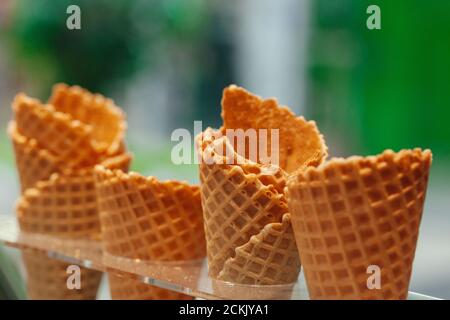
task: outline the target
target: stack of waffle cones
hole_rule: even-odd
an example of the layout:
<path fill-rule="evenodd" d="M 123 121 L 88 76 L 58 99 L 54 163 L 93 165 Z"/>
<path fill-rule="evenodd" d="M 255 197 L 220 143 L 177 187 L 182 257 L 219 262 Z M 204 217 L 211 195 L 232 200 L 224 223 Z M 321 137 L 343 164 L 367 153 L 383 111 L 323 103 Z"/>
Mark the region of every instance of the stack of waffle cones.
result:
<path fill-rule="evenodd" d="M 389 150 L 380 155 L 365 158 L 353 157 L 346 159 L 333 159 L 321 166 L 293 174 L 287 181 L 287 194 L 297 243 L 311 299 L 406 299 L 424 203 L 431 160 L 431 151 L 416 149 L 395 153 Z"/>
<path fill-rule="evenodd" d="M 132 157 L 126 152 L 124 140 L 126 125 L 124 114 L 112 101 L 100 95 L 90 93 L 78 87 L 69 87 L 65 85 L 56 85 L 48 104 L 44 104 L 23 94 L 17 95 L 13 103 L 14 119 L 9 125 L 8 132 L 13 143 L 18 171 L 21 183 L 22 195 L 17 204 L 17 212 L 19 224 L 22 231 L 72 238 L 99 238 L 100 232 L 94 177 L 94 165 L 101 164 L 112 169 L 118 168 L 127 171 Z M 28 288 L 30 297 L 34 299 L 82 299 L 95 297 L 101 274 L 82 268 L 82 292 L 67 289 L 66 283 L 62 281 L 68 264 L 52 259 L 36 251 L 25 251 L 23 255 L 28 277 Z"/>
<path fill-rule="evenodd" d="M 110 170 L 102 166 L 97 166 L 95 172 L 97 194 L 101 225 L 103 243 L 107 253 L 117 256 L 154 262 L 195 260 L 204 258 L 206 249 L 199 187 L 189 185 L 183 182 L 173 181 L 160 182 L 154 177 L 144 177 L 136 173 L 125 173 L 120 170 Z M 113 299 L 192 299 L 189 296 L 144 284 L 134 279 L 121 277 L 112 273 L 109 277 L 111 294 Z"/>
<path fill-rule="evenodd" d="M 206 234 L 209 274 L 217 283 L 224 282 L 246 285 L 271 285 L 290 284 L 296 281 L 300 270 L 300 264 L 284 189 L 287 173 L 296 169 L 320 164 L 326 156 L 327 151 L 323 140 L 314 123 L 295 116 L 287 107 L 280 107 L 274 99 L 264 100 L 236 86 L 230 86 L 224 90 L 222 102 L 224 125 L 222 129 L 216 131 L 209 128 L 196 138 L 196 145 L 200 160 L 200 169 L 201 191 Z M 270 129 L 279 129 L 279 165 L 264 164 L 259 152 L 257 159 L 251 159 L 250 148 L 243 149 L 239 154 L 233 139 L 226 135 L 230 129 L 239 130 L 256 129 L 258 134 L 264 129 L 269 129 L 267 141 L 272 141 Z M 258 138 L 257 144 L 263 143 Z"/>
<path fill-rule="evenodd" d="M 262 99 L 236 86 L 225 88 L 222 101 L 223 126 L 220 130 L 207 129 L 195 138 L 200 162 L 200 187 L 177 181 L 160 182 L 155 178 L 127 172 L 131 160 L 124 143 L 126 125 L 124 113 L 110 100 L 80 88 L 55 85 L 48 105 L 20 93 L 13 102 L 15 118 L 8 129 L 14 148 L 23 193 L 17 204 L 18 219 L 22 231 L 72 238 L 102 238 L 106 254 L 152 262 L 187 261 L 202 259 L 207 253 L 209 274 L 214 279 L 213 286 L 219 295 L 230 298 L 269 299 L 288 298 L 291 292 L 285 289 L 296 282 L 302 261 L 311 299 L 406 299 L 410 279 L 432 156 L 429 150 L 404 150 L 397 153 L 389 150 L 377 156 L 326 160 L 327 147 L 314 122 L 294 115 L 287 107 L 279 106 L 275 99 Z M 68 264 L 50 259 L 38 251 L 28 250 L 23 253 L 29 279 L 28 286 L 30 297 L 36 299 L 94 299 L 100 278 L 100 273 L 83 269 L 82 276 L 86 285 L 81 291 L 68 291 L 65 280 Z M 144 284 L 133 278 L 109 274 L 112 299 L 191 299 L 185 295 Z M 270 286 L 271 290 L 255 290 L 262 295 L 253 296 L 249 287 Z M 274 293 L 277 286 L 281 286 L 281 296 Z"/>

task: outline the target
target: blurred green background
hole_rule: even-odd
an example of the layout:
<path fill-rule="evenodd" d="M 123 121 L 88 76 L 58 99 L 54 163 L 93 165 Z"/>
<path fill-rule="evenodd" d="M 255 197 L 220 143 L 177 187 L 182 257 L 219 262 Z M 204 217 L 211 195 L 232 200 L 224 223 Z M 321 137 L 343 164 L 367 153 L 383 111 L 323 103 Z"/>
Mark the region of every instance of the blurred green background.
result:
<path fill-rule="evenodd" d="M 434 161 L 413 276 L 411 290 L 450 299 L 450 276 L 447 271 L 450 265 L 450 218 L 449 214 L 450 142 L 450 0 L 278 0 L 215 1 L 197 0 L 114 0 L 1 0 L 0 5 L 0 125 L 5 129 L 11 115 L 10 104 L 15 94 L 22 91 L 44 100 L 48 97 L 52 84 L 60 81 L 80 85 L 113 98 L 127 112 L 129 125 L 128 144 L 135 155 L 134 170 L 164 178 L 173 178 L 197 181 L 196 166 L 176 166 L 170 161 L 171 133 L 176 128 L 186 128 L 193 132 L 193 120 L 203 120 L 203 127 L 220 127 L 220 101 L 223 88 L 234 82 L 264 97 L 276 96 L 282 104 L 288 105 L 297 113 L 317 121 L 320 129 L 325 135 L 332 156 L 365 155 L 378 153 L 387 148 L 395 149 L 418 147 L 433 149 Z M 0 214 L 11 214 L 18 191 L 11 149 L 4 130 L 0 132 L 0 193 Z M 71 3 L 81 7 L 81 30 L 68 30 L 66 26 L 66 9 Z M 368 30 L 366 8 L 374 3 L 381 8 L 381 30 Z M 18 277 L 5 275 L 0 281 L 3 297 L 11 297 L 11 282 L 20 288 Z M 6 261 L 5 254 L 0 261 Z"/>

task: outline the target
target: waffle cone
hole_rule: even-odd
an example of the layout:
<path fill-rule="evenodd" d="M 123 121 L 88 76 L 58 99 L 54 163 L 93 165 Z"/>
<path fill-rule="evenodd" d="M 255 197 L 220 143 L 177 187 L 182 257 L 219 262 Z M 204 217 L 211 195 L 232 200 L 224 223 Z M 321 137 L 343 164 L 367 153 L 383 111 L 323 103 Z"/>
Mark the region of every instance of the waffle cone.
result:
<path fill-rule="evenodd" d="M 52 154 L 60 161 L 64 163 L 66 167 L 79 168 L 92 166 L 99 162 L 100 156 L 92 142 L 92 126 L 73 119 L 70 115 L 56 111 L 52 105 L 47 105 L 41 104 L 38 100 L 30 98 L 23 94 L 19 94 L 14 98 L 13 107 L 17 129 L 24 136 L 30 138 L 35 139 L 40 148 L 46 150 Z"/>
<path fill-rule="evenodd" d="M 119 170 L 109 170 L 101 166 L 97 166 L 95 173 L 102 234 L 105 250 L 111 254 L 128 258 L 155 261 L 175 261 L 199 259 L 205 257 L 205 245 L 201 204 L 199 187 L 176 181 L 159 182 L 155 177 L 145 178 L 136 173 L 126 174 Z M 110 288 L 120 288 L 125 292 L 135 292 L 137 281 L 124 281 L 122 285 L 116 283 Z M 154 292 L 160 292 L 152 287 L 148 287 L 148 297 Z M 125 297 L 124 293 L 115 292 L 111 294 L 116 297 Z M 131 288 L 125 289 L 126 284 L 131 284 Z"/>
<path fill-rule="evenodd" d="M 37 182 L 33 188 L 26 189 L 17 203 L 17 215 L 21 231 L 71 238 L 96 238 L 100 236 L 100 228 L 96 197 L 93 169 L 74 172 L 62 173 L 54 173 L 49 180 Z M 23 260 L 28 276 L 27 286 L 30 299 L 95 299 L 102 273 L 81 267 L 81 290 L 71 290 L 67 289 L 66 281 L 68 277 L 66 271 L 69 264 L 48 257 L 43 253 L 36 250 L 25 250 L 23 254 Z M 112 168 L 121 168 L 126 171 L 131 159 L 130 155 L 124 154 L 108 159 L 105 164 Z"/>
<path fill-rule="evenodd" d="M 216 152 L 216 146 L 224 145 L 223 149 L 232 150 L 226 135 L 216 140 L 217 133 L 208 128 L 204 133 L 197 137 L 197 148 L 202 158 L 200 169 L 201 190 L 207 247 L 209 273 L 211 277 L 235 283 L 248 284 L 277 284 L 294 282 L 297 278 L 300 268 L 300 264 L 284 195 L 281 191 L 284 185 L 284 173 L 279 167 L 266 167 L 243 159 L 234 152 L 230 158 L 226 159 Z M 227 164 L 227 160 L 238 162 L 237 158 L 243 161 L 242 165 Z"/>
<path fill-rule="evenodd" d="M 31 249 L 23 249 L 22 255 L 26 270 L 27 276 L 27 289 L 29 298 L 35 300 L 95 300 L 99 284 L 101 280 L 102 273 L 84 268 L 80 267 L 81 273 L 81 288 L 72 290 L 67 288 L 67 282 L 68 276 L 67 269 L 70 264 L 54 259 L 49 258 L 46 254 L 40 251 Z"/>
<path fill-rule="evenodd" d="M 432 155 L 429 150 L 414 149 L 395 153 L 389 150 L 378 156 L 363 158 L 335 159 L 317 168 L 310 168 L 303 172 L 292 175 L 287 182 L 287 191 L 296 239 L 311 299 L 406 299 L 424 203 Z M 368 271 L 368 266 L 378 266 L 381 276 L 381 287 L 369 289 L 371 275 Z"/>
<path fill-rule="evenodd" d="M 99 237 L 100 231 L 94 176 L 94 165 L 101 164 L 112 169 L 127 170 L 132 157 L 126 152 L 124 139 L 126 124 L 124 114 L 112 101 L 99 95 L 94 95 L 78 87 L 68 87 L 64 85 L 56 85 L 50 100 L 51 104 L 44 104 L 23 94 L 18 94 L 13 101 L 13 108 L 15 119 L 9 126 L 9 134 L 13 143 L 18 171 L 21 183 L 22 195 L 17 203 L 17 214 L 21 230 L 25 232 L 39 233 L 62 237 L 76 238 Z M 67 264 L 49 258 L 39 252 L 30 252 L 24 255 L 24 261 L 29 275 L 28 279 L 31 297 L 58 299 L 72 298 L 72 293 L 67 294 L 66 284 L 62 281 L 67 278 L 65 271 Z M 101 273 L 83 269 L 87 283 L 95 284 L 92 288 L 93 294 L 76 293 L 73 298 L 94 298 Z M 42 273 L 57 274 L 53 283 L 49 275 L 41 275 L 38 270 Z M 52 291 L 47 294 L 45 284 Z"/>
<path fill-rule="evenodd" d="M 50 235 L 73 238 L 98 237 L 100 233 L 100 225 L 97 207 L 97 201 L 93 169 L 86 169 L 73 172 L 54 173 L 48 180 L 40 181 L 32 188 L 26 189 L 18 201 L 16 208 L 20 229 L 23 231 L 31 233 L 40 233 Z M 107 159 L 103 165 L 112 168 L 119 168 L 127 171 L 131 160 L 130 154 L 124 154 Z"/>
<path fill-rule="evenodd" d="M 104 153 L 108 156 L 124 152 L 124 140 L 126 128 L 125 114 L 115 105 L 113 101 L 99 94 L 94 94 L 78 86 L 74 86 L 70 87 L 64 84 L 58 84 L 53 87 L 53 91 L 48 103 L 52 105 L 59 112 L 69 114 L 72 118 L 92 127 L 92 137 L 97 152 Z"/>
<path fill-rule="evenodd" d="M 8 127 L 8 132 L 12 141 L 19 178 L 22 192 L 35 185 L 38 181 L 47 180 L 53 173 L 61 171 L 61 165 L 57 157 L 54 156 L 46 150 L 39 148 L 36 140 L 27 138 L 21 135 L 17 130 L 15 122 L 11 122 Z"/>
<path fill-rule="evenodd" d="M 218 276 L 218 280 L 243 284 L 255 284 L 256 280 L 259 285 L 289 284 L 295 282 L 300 266 L 289 214 L 285 214 L 282 219 L 282 223 L 272 223 L 268 224 L 256 235 L 251 237 L 247 243 L 241 246 L 236 248 L 234 257 L 227 260 Z"/>
<path fill-rule="evenodd" d="M 222 106 L 223 127 L 218 131 L 208 129 L 196 138 L 196 145 L 200 160 L 200 171 L 201 189 L 207 246 L 209 275 L 216 280 L 248 285 L 275 285 L 296 282 L 300 269 L 300 264 L 284 192 L 285 180 L 287 173 L 299 168 L 318 165 L 323 162 L 327 154 L 327 148 L 314 122 L 296 116 L 286 107 L 281 107 L 275 99 L 263 99 L 233 84 L 223 91 Z M 267 162 L 261 148 L 270 149 L 272 157 L 277 156 L 279 162 Z M 243 146 L 239 143 L 238 130 L 249 136 L 250 143 Z M 274 140 L 273 128 L 278 131 L 278 140 Z M 251 134 L 256 132 L 255 141 L 251 141 Z M 251 153 L 256 150 L 256 156 Z M 253 143 L 257 143 L 255 149 Z"/>

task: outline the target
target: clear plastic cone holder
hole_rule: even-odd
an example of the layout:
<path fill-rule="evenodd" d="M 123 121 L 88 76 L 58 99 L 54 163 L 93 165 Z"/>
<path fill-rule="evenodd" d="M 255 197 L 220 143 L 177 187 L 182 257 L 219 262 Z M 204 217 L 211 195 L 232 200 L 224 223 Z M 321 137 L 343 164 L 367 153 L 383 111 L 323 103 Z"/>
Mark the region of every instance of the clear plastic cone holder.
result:
<path fill-rule="evenodd" d="M 8 246 L 23 250 L 28 248 L 37 249 L 47 253 L 49 257 L 61 260 L 91 269 L 105 272 L 114 273 L 133 278 L 148 284 L 204 299 L 233 299 L 256 300 L 308 300 L 308 294 L 306 284 L 302 272 L 297 283 L 282 285 L 242 285 L 211 279 L 208 275 L 207 263 L 206 259 L 190 261 L 161 262 L 155 261 L 146 261 L 115 256 L 103 251 L 101 242 L 97 240 L 85 239 L 67 239 L 37 234 L 24 233 L 19 230 L 16 219 L 13 215 L 0 215 L 0 242 Z M 409 292 L 408 300 L 420 300 L 437 299 L 425 295 Z"/>

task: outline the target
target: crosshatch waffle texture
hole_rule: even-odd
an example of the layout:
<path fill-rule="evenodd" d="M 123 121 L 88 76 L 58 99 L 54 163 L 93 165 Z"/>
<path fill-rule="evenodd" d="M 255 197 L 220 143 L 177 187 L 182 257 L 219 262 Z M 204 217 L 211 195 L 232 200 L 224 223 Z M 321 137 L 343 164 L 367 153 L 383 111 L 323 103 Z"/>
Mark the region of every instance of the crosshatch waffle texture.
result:
<path fill-rule="evenodd" d="M 23 249 L 22 254 L 27 275 L 28 299 L 45 300 L 94 300 L 96 297 L 99 284 L 100 284 L 102 273 L 84 268 L 80 268 L 81 282 L 80 280 L 81 288 L 72 290 L 67 288 L 67 278 L 68 280 L 67 268 L 71 265 L 65 262 L 50 258 L 43 252 L 32 249 Z"/>
<path fill-rule="evenodd" d="M 94 180 L 91 172 L 87 171 L 83 174 L 81 173 L 64 175 L 54 174 L 49 180 L 38 182 L 35 188 L 27 189 L 17 204 L 17 215 L 21 230 L 27 232 L 40 233 L 51 235 L 77 238 L 82 237 L 90 237 L 100 233 L 100 226 L 97 208 L 95 188 Z"/>
<path fill-rule="evenodd" d="M 295 282 L 297 278 L 300 266 L 294 236 L 291 227 L 290 215 L 285 214 L 282 219 L 282 223 L 271 223 L 266 225 L 257 236 L 252 236 L 247 243 L 237 248 L 235 257 L 228 259 L 218 277 L 219 280 L 244 284 L 254 284 L 257 278 L 260 285 L 286 284 Z"/>
<path fill-rule="evenodd" d="M 206 249 L 199 187 L 189 185 L 183 182 L 173 181 L 160 182 L 154 177 L 144 177 L 136 173 L 126 174 L 119 170 L 109 170 L 101 166 L 96 166 L 96 184 L 103 242 L 107 252 L 111 254 L 136 259 L 155 261 L 173 261 L 192 260 L 204 258 Z M 160 292 L 149 286 L 148 291 L 143 293 L 142 299 L 146 299 L 151 296 L 151 292 Z M 137 280 L 129 282 L 132 287 L 126 290 L 131 290 L 135 287 L 139 287 Z M 113 284 L 112 288 L 126 288 L 117 284 Z M 113 296 L 124 296 L 119 293 L 113 293 Z"/>
<path fill-rule="evenodd" d="M 17 216 L 22 231 L 74 238 L 100 236 L 99 220 L 96 202 L 96 194 L 93 169 L 96 164 L 102 164 L 106 167 L 128 170 L 132 155 L 127 153 L 124 138 L 126 126 L 125 116 L 119 108 L 114 105 L 112 101 L 99 95 L 94 95 L 78 87 L 69 87 L 57 84 L 54 88 L 50 104 L 44 104 L 21 93 L 16 96 L 12 105 L 15 119 L 9 123 L 8 132 L 13 143 L 17 167 L 21 184 L 22 194 L 17 204 Z M 67 274 L 58 271 L 58 281 L 54 282 L 53 295 L 47 295 L 46 278 L 35 271 L 35 266 L 44 266 L 49 270 L 62 270 L 65 264 L 35 252 L 30 252 L 23 256 L 28 272 L 28 289 L 33 299 L 46 298 L 63 299 L 68 298 L 65 282 L 60 281 Z M 82 269 L 86 283 L 95 283 L 95 292 L 98 285 L 101 273 Z M 78 298 L 95 298 L 95 293 L 90 295 L 78 294 Z"/>
<path fill-rule="evenodd" d="M 105 249 L 112 254 L 135 259 L 173 261 L 198 259 L 205 256 L 205 251 L 202 213 L 199 187 L 176 181 L 159 182 L 155 177 L 146 178 L 136 173 L 126 174 L 119 170 L 112 171 L 100 166 L 96 166 L 96 182 L 103 238 L 105 243 Z"/>
<path fill-rule="evenodd" d="M 211 277 L 233 283 L 262 285 L 291 283 L 296 281 L 300 268 L 300 264 L 284 192 L 285 180 L 288 173 L 294 171 L 321 164 L 327 156 L 327 149 L 322 136 L 313 121 L 307 121 L 302 117 L 297 117 L 286 107 L 280 106 L 275 99 L 263 99 L 233 84 L 223 91 L 222 108 L 223 127 L 216 131 L 209 128 L 196 138 L 196 146 L 200 161 L 200 173 L 202 200 L 207 247 L 209 273 Z M 238 154 L 239 142 L 235 135 L 227 136 L 229 130 L 241 130 L 245 132 L 248 128 L 258 131 L 257 140 L 249 143 L 257 143 L 257 158 L 253 159 L 249 152 L 252 147 L 246 143 L 244 154 Z M 279 133 L 279 151 L 279 163 L 263 164 L 266 159 L 261 159 L 260 148 L 272 149 L 272 129 L 277 129 Z M 263 140 L 260 135 L 266 129 L 266 145 L 262 146 Z"/>
<path fill-rule="evenodd" d="M 41 104 L 38 100 L 27 97 L 23 94 L 18 94 L 13 103 L 13 107 L 17 128 L 20 133 L 27 137 L 35 139 L 42 148 L 49 151 L 68 166 L 75 168 L 94 166 L 99 161 L 99 157 L 92 143 L 91 136 L 91 127 L 76 120 L 73 120 L 70 115 L 56 111 L 52 105 L 47 105 Z"/>
<path fill-rule="evenodd" d="M 18 201 L 16 207 L 17 216 L 21 230 L 32 233 L 40 233 L 57 236 L 75 238 L 98 237 L 100 234 L 100 226 L 93 169 L 87 169 L 73 172 L 61 173 L 55 173 L 48 180 L 40 181 L 32 188 L 26 189 Z M 120 168 L 127 171 L 131 160 L 130 154 L 125 154 L 108 159 L 104 164 L 111 168 Z"/>
<path fill-rule="evenodd" d="M 53 105 L 56 110 L 63 113 L 71 115 L 72 118 L 90 126 L 92 131 L 92 139 L 98 153 L 106 153 L 106 155 L 112 155 L 123 152 L 125 133 L 127 126 L 125 119 L 125 115 L 122 110 L 115 105 L 113 101 L 99 94 L 93 94 L 86 90 L 78 86 L 74 86 L 70 87 L 64 84 L 57 84 L 53 87 L 52 94 L 49 100 L 49 104 Z"/>
<path fill-rule="evenodd" d="M 284 228 L 281 223 L 283 215 L 289 216 L 287 205 L 283 194 L 278 191 L 284 185 L 283 172 L 278 168 L 270 168 L 270 174 L 265 177 L 264 168 L 256 164 L 251 164 L 248 160 L 243 166 L 226 164 L 224 159 L 218 163 L 220 156 L 214 152 L 214 145 L 229 143 L 225 136 L 215 141 L 213 130 L 207 129 L 204 133 L 197 137 L 197 148 L 204 161 L 200 164 L 200 173 L 202 200 L 207 246 L 209 274 L 214 278 L 245 284 L 268 284 L 294 282 L 298 275 L 300 265 L 290 222 L 286 217 Z M 250 259 L 246 252 L 261 249 L 259 259 Z M 292 242 L 285 247 L 277 245 L 287 240 Z M 276 264 L 279 269 L 273 272 L 272 268 L 266 269 L 272 264 Z M 270 246 L 271 251 L 267 257 L 263 258 L 265 251 Z M 275 256 L 281 262 L 289 262 L 289 264 L 281 264 L 274 260 Z M 211 158 L 216 158 L 215 163 L 208 164 Z M 284 232 L 272 232 L 276 230 L 281 230 Z M 267 232 L 272 234 L 266 238 Z"/>
<path fill-rule="evenodd" d="M 12 141 L 14 150 L 17 169 L 19 176 L 22 192 L 33 186 L 39 181 L 48 179 L 53 173 L 62 171 L 59 159 L 47 151 L 39 148 L 36 140 L 27 138 L 21 135 L 17 130 L 15 122 L 10 122 L 8 129 L 8 133 Z"/>
<path fill-rule="evenodd" d="M 334 159 L 322 166 L 294 174 L 287 180 L 287 195 L 298 247 L 307 282 L 309 292 L 311 299 L 406 299 L 422 214 L 432 156 L 429 150 L 414 149 L 395 153 L 389 150 L 378 156 L 366 157 L 352 157 L 348 159 Z M 381 270 L 381 289 L 368 289 L 367 282 L 370 275 L 366 269 L 371 265 L 377 265 Z"/>

